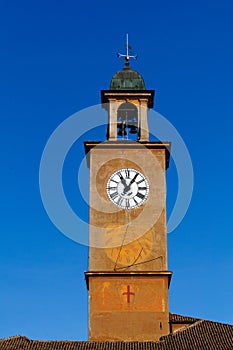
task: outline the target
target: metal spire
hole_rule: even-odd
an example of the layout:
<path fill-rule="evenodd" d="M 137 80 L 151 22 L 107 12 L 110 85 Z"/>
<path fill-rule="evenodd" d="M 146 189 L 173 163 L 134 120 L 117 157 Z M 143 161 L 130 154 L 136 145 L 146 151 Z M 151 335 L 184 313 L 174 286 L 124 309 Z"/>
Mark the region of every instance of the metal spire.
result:
<path fill-rule="evenodd" d="M 132 51 L 132 47 L 128 44 L 128 33 L 126 33 L 126 54 L 124 54 L 118 53 L 117 56 L 120 57 L 124 57 L 126 62 L 126 65 L 129 65 L 129 62 L 130 58 L 137 59 L 137 55 L 131 55 L 129 54 L 129 50 Z"/>

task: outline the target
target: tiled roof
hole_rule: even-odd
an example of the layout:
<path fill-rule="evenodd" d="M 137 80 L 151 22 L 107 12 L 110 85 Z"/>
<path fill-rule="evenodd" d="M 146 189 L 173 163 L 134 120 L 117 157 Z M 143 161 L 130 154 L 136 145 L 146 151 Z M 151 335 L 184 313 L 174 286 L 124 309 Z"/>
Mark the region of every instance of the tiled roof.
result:
<path fill-rule="evenodd" d="M 164 336 L 164 341 L 165 347 L 161 347 L 161 350 L 226 350 L 233 350 L 233 326 L 225 324 L 209 321 L 201 320 L 196 322 L 191 325 L 165 337 Z"/>
<path fill-rule="evenodd" d="M 193 323 L 200 320 L 201 319 L 197 318 L 186 316 L 178 315 L 180 314 L 169 313 L 169 321 L 173 323 Z"/>
<path fill-rule="evenodd" d="M 0 350 L 233 350 L 233 326 L 228 325 L 215 322 L 200 320 L 187 327 L 177 331 L 175 333 L 165 336 L 160 342 L 118 342 L 110 342 L 76 341 L 51 341 L 31 340 L 25 337 L 20 336 L 16 336 L 8 338 L 0 339 Z"/>

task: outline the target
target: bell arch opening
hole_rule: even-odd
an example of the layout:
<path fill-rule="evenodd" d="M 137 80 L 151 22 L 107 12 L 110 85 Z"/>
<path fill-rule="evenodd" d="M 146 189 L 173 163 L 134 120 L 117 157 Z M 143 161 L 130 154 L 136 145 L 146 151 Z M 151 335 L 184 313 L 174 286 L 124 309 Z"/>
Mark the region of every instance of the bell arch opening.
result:
<path fill-rule="evenodd" d="M 138 122 L 138 109 L 134 104 L 127 102 L 123 103 L 122 103 L 118 109 L 117 114 L 117 129 L 118 127 L 117 137 L 118 139 L 127 140 L 137 140 L 138 138 L 138 129 L 139 131 Z"/>

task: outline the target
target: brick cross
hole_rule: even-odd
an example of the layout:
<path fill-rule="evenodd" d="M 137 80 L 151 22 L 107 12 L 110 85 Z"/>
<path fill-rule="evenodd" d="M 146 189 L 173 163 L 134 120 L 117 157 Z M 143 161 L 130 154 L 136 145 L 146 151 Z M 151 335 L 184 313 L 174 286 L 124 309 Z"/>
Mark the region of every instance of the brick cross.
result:
<path fill-rule="evenodd" d="M 131 295 L 135 295 L 136 294 L 130 291 L 130 287 L 128 284 L 127 289 L 127 291 L 122 293 L 122 295 L 126 295 L 127 297 L 127 303 L 130 303 L 130 299 Z"/>

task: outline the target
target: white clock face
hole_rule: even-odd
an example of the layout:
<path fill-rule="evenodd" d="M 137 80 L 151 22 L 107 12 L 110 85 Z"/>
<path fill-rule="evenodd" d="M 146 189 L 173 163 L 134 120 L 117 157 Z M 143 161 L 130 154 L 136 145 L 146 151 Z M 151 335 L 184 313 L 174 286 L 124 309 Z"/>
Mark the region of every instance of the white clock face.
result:
<path fill-rule="evenodd" d="M 146 200 L 148 196 L 149 192 L 149 185 L 147 180 L 145 176 L 140 172 L 134 169 L 130 168 L 124 168 L 118 170 L 111 175 L 107 183 L 107 193 L 110 200 L 117 206 L 124 209 L 131 209 L 136 208 L 142 205 Z"/>

